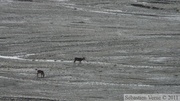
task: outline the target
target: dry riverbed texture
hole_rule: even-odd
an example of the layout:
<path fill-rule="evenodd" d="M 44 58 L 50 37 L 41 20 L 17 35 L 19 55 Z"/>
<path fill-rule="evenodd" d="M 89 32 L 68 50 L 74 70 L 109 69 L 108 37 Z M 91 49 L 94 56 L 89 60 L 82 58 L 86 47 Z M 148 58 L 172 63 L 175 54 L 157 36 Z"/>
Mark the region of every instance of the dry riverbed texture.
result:
<path fill-rule="evenodd" d="M 123 94 L 180 94 L 180 46 L 180 2 L 177 0 L 94 0 L 0 0 L 0 86 L 0 100 L 3 101 L 123 101 Z M 37 78 L 35 69 L 39 69 L 45 71 L 45 78 Z M 73 63 L 75 57 L 86 57 L 85 61 Z"/>

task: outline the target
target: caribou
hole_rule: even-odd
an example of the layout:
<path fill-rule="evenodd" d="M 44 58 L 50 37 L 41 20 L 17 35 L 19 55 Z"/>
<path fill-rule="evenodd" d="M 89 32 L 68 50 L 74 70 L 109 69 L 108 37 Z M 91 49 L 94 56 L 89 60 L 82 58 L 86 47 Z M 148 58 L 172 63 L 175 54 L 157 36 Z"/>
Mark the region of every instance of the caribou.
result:
<path fill-rule="evenodd" d="M 40 77 L 43 77 L 44 79 L 45 74 L 43 70 L 40 70 L 36 69 L 37 73 L 37 76 L 38 78 L 40 73 Z"/>
<path fill-rule="evenodd" d="M 74 58 L 74 64 L 76 61 L 80 61 L 78 62 L 81 63 L 81 61 L 85 60 L 85 57 L 81 58 L 77 57 Z"/>

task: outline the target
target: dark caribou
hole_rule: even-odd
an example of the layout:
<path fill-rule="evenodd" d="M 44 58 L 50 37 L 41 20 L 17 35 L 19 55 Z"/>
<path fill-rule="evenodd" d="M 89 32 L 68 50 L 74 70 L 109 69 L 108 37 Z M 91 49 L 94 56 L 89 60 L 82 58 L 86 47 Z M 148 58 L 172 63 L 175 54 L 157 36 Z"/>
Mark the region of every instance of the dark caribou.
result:
<path fill-rule="evenodd" d="M 40 70 L 36 69 L 37 73 L 37 76 L 38 78 L 40 73 L 41 76 L 39 77 L 43 77 L 44 79 L 45 74 L 43 70 Z"/>
<path fill-rule="evenodd" d="M 80 61 L 78 62 L 81 63 L 81 61 L 85 60 L 85 57 L 81 58 L 77 57 L 74 58 L 74 64 L 76 61 Z"/>

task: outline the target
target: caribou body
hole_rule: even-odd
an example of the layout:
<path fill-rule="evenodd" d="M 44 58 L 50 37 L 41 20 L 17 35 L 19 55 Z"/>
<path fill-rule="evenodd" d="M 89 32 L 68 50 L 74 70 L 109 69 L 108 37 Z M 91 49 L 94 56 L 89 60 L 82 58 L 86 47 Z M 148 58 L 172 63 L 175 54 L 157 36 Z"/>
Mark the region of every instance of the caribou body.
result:
<path fill-rule="evenodd" d="M 81 63 L 81 61 L 85 60 L 85 57 L 81 58 L 77 57 L 74 58 L 74 64 L 76 61 L 80 61 L 78 62 Z"/>
<path fill-rule="evenodd" d="M 40 77 L 43 77 L 44 79 L 45 74 L 43 70 L 40 70 L 36 69 L 37 73 L 37 76 L 38 78 L 40 73 Z"/>

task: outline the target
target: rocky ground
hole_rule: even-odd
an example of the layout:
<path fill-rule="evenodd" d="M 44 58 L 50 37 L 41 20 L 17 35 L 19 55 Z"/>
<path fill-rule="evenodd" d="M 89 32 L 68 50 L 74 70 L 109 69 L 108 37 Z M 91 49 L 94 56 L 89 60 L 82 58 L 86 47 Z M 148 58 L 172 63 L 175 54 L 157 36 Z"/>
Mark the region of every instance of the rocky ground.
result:
<path fill-rule="evenodd" d="M 180 20 L 179 9 L 179 2 L 166 0 L 162 1 L 150 0 L 79 0 L 35 0 L 31 1 L 5 0 L 0 0 L 0 83 L 0 100 L 3 101 L 53 101 L 123 101 L 123 94 L 160 94 L 164 93 L 171 94 L 179 94 L 180 85 L 180 75 L 179 60 L 180 46 L 179 25 Z M 45 73 L 45 78 L 36 78 L 36 69 L 42 69 Z M 74 57 L 86 57 L 86 60 L 81 63 L 73 63 Z"/>

